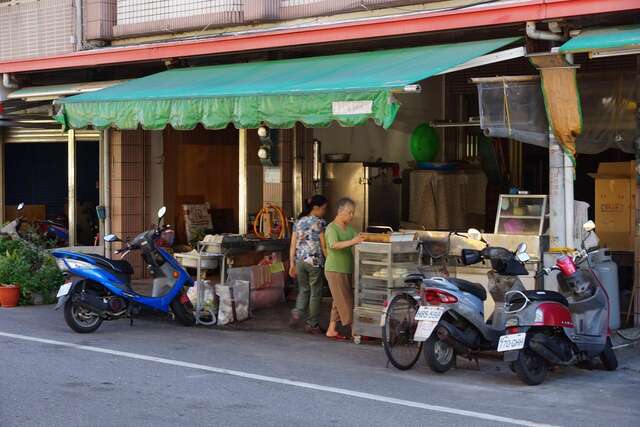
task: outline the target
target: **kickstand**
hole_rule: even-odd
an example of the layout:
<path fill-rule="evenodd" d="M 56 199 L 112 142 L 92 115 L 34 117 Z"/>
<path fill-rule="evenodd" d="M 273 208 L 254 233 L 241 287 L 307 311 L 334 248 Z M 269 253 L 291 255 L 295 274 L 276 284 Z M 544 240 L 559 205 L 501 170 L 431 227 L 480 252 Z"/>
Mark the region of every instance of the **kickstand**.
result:
<path fill-rule="evenodd" d="M 390 360 L 388 359 L 386 363 L 386 366 L 384 366 L 388 369 L 389 368 Z"/>
<path fill-rule="evenodd" d="M 128 311 L 128 315 L 130 322 L 130 327 L 134 326 L 133 325 L 133 311 L 131 306 L 129 306 Z"/>

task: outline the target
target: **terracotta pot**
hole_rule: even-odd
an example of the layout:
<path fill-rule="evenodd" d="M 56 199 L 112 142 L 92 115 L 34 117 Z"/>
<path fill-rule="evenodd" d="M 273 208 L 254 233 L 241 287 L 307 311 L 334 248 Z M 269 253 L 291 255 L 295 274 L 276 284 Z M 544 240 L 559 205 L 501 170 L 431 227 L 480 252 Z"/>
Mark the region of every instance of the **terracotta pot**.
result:
<path fill-rule="evenodd" d="M 3 308 L 14 307 L 18 305 L 20 294 L 20 287 L 15 285 L 0 285 L 0 304 Z"/>

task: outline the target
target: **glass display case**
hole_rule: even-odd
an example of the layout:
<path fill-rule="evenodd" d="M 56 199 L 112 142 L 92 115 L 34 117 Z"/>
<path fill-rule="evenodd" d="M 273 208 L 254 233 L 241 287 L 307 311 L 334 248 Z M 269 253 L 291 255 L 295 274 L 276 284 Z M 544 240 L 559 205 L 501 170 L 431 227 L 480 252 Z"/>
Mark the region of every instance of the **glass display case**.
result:
<path fill-rule="evenodd" d="M 530 195 L 510 194 L 508 195 L 500 195 L 497 211 L 494 233 L 499 234 L 532 235 L 543 235 L 547 222 L 547 195 Z"/>

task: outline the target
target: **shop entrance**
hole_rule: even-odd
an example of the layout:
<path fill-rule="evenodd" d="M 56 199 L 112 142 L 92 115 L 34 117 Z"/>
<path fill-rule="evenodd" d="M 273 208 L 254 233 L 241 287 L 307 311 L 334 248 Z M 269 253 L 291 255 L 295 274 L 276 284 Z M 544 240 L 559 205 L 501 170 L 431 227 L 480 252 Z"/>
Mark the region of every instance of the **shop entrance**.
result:
<path fill-rule="evenodd" d="M 202 240 L 205 234 L 238 233 L 238 176 L 239 172 L 238 155 L 238 130 L 231 126 L 221 130 L 207 130 L 199 126 L 191 131 L 178 131 L 168 127 L 163 133 L 164 157 L 163 174 L 164 198 L 171 224 L 176 224 L 177 240 L 183 244 L 191 241 Z M 199 230 L 195 230 L 188 236 L 185 227 L 185 214 L 192 205 L 208 205 L 211 218 L 211 226 L 204 226 Z"/>

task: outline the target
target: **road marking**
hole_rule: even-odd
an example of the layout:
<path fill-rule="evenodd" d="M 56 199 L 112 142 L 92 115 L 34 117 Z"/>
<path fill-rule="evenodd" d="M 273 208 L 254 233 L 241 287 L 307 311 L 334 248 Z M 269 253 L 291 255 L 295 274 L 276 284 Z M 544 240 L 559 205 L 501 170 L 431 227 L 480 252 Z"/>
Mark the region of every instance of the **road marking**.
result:
<path fill-rule="evenodd" d="M 341 388 L 269 376 L 199 364 L 158 357 L 91 346 L 77 344 L 10 333 L 0 332 L 0 336 L 21 340 L 53 345 L 104 354 L 152 362 L 210 372 L 258 381 L 278 384 L 347 396 L 390 404 L 467 417 L 484 420 L 531 427 L 553 427 L 552 425 L 519 419 L 437 405 L 433 405 L 420 402 L 406 400 Z"/>

